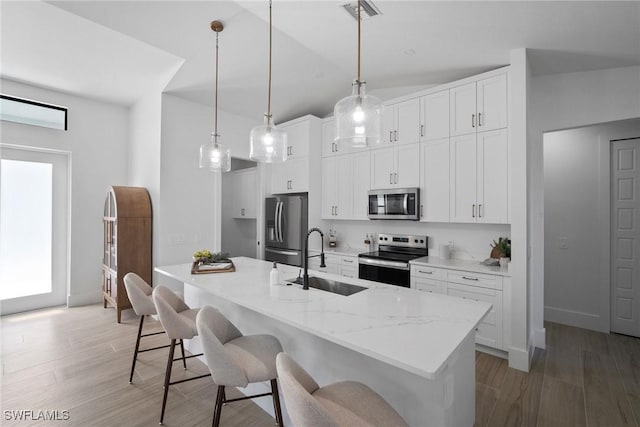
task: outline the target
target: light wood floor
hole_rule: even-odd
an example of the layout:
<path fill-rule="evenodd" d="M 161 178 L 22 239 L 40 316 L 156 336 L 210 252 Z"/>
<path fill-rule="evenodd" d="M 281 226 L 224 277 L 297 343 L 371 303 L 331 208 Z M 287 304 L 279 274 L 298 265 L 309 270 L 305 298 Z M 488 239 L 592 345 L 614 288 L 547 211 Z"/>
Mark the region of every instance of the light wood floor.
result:
<path fill-rule="evenodd" d="M 127 383 L 138 318 L 124 314 L 122 325 L 116 324 L 114 311 L 96 305 L 69 309 L 56 308 L 3 317 L 0 321 L 2 340 L 0 355 L 2 363 L 0 421 L 1 426 L 49 426 L 156 426 L 158 422 L 167 349 L 142 354 L 137 366 L 133 384 Z M 549 323 L 547 327 L 547 351 L 537 350 L 531 372 L 525 373 L 508 368 L 506 360 L 477 352 L 476 405 L 476 426 L 608 426 L 640 426 L 640 340 L 620 335 L 610 335 Z M 164 423 L 168 426 L 210 426 L 216 389 L 209 378 L 172 386 Z M 251 401 L 227 404 L 223 410 L 221 425 L 225 427 L 274 427 L 274 420 Z M 5 410 L 69 410 L 69 421 L 8 421 Z M 190 360 L 186 373 L 177 362 L 173 373 L 184 375 L 206 374 L 206 367 L 196 360 Z M 150 345 L 166 344 L 166 337 L 161 335 L 148 341 Z M 157 323 L 150 320 L 145 326 L 159 328 Z"/>

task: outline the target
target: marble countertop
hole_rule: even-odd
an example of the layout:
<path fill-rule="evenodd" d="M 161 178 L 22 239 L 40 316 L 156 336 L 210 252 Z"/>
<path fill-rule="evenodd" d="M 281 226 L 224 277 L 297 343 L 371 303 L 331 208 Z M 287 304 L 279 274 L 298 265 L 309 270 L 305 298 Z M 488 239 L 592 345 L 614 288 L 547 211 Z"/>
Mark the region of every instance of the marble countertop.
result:
<path fill-rule="evenodd" d="M 446 365 L 464 339 L 471 333 L 492 307 L 489 303 L 424 292 L 368 281 L 337 276 L 313 271 L 313 275 L 364 286 L 367 290 L 348 296 L 343 296 L 314 289 L 305 291 L 298 285 L 269 285 L 270 262 L 243 257 L 233 258 L 237 272 L 193 275 L 189 272 L 192 264 L 185 264 L 157 267 L 156 271 L 242 306 L 363 354 L 429 379 L 435 378 Z M 280 265 L 280 279 L 285 280 L 297 277 L 300 268 Z"/>
<path fill-rule="evenodd" d="M 497 275 L 511 277 L 511 273 L 506 268 L 502 268 L 499 266 L 487 266 L 483 265 L 478 261 L 454 259 L 446 259 L 435 257 L 426 256 L 410 261 L 410 264 L 423 265 L 433 267 L 439 267 L 449 269 Z"/>

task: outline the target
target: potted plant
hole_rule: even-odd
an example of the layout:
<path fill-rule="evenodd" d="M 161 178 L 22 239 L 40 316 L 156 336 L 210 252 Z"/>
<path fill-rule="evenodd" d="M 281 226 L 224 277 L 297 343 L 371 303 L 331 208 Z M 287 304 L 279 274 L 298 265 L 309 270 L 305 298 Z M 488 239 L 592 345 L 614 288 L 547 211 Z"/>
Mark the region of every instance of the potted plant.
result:
<path fill-rule="evenodd" d="M 490 246 L 492 247 L 491 258 L 496 258 L 500 259 L 500 265 L 504 267 L 509 262 L 511 255 L 511 240 L 507 237 L 500 237 L 496 243 L 495 239 Z"/>

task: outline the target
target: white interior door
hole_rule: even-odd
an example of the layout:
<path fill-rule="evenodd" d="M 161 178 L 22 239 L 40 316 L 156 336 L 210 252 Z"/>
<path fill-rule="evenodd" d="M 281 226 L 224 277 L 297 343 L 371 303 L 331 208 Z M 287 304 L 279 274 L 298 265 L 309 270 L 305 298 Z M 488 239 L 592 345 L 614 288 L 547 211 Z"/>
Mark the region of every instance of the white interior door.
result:
<path fill-rule="evenodd" d="M 612 210 L 611 214 L 612 222 L 611 238 L 612 314 L 611 331 L 634 336 L 640 336 L 640 137 L 631 140 L 614 141 L 612 147 Z"/>
<path fill-rule="evenodd" d="M 68 269 L 69 177 L 68 168 L 69 160 L 66 153 L 39 151 L 0 145 L 0 315 L 65 304 L 67 295 Z"/>

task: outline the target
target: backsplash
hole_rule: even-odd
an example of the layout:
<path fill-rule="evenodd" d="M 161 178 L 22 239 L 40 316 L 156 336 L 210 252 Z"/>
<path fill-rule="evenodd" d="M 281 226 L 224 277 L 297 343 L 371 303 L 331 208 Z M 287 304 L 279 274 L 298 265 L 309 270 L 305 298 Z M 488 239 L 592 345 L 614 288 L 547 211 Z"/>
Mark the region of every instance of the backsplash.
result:
<path fill-rule="evenodd" d="M 337 250 L 351 248 L 364 251 L 369 250 L 364 242 L 366 235 L 379 233 L 425 235 L 429 237 L 429 255 L 438 257 L 440 245 L 452 243 L 450 258 L 482 261 L 489 257 L 491 250 L 490 245 L 492 241 L 505 236 L 510 236 L 510 225 L 498 224 L 464 224 L 442 223 L 426 223 L 407 221 L 332 221 L 322 220 L 319 226 L 325 234 L 325 248 L 328 248 L 328 238 L 330 229 L 335 231 L 337 236 Z M 318 244 L 313 245 L 310 241 L 310 247 L 318 249 Z"/>

